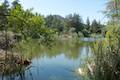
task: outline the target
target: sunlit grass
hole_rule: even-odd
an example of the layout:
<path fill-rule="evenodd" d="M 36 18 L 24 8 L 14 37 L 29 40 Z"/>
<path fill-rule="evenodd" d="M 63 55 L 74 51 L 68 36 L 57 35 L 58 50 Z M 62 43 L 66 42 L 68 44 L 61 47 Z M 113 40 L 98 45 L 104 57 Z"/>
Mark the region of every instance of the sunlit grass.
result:
<path fill-rule="evenodd" d="M 102 41 L 99 41 L 95 42 L 92 49 L 93 49 L 94 53 L 93 61 L 90 63 L 94 62 L 95 64 L 95 68 L 93 68 L 94 71 L 94 75 L 92 76 L 92 80 L 119 80 L 120 76 L 119 74 L 120 72 L 120 68 L 119 70 L 120 64 L 120 53 L 119 55 L 120 51 L 120 27 L 117 25 L 112 25 L 108 28 L 110 28 L 107 33 L 106 36 L 107 39 Z"/>

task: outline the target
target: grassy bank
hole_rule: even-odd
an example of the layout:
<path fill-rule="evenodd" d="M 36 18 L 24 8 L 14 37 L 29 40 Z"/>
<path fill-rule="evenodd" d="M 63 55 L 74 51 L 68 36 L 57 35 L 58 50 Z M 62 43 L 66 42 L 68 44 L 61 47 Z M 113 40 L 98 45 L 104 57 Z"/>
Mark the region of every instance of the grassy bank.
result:
<path fill-rule="evenodd" d="M 94 66 L 94 68 L 92 68 L 93 72 L 93 75 L 90 76 L 92 80 L 119 80 L 120 78 L 120 26 L 118 25 L 114 25 L 110 26 L 110 24 L 108 27 L 109 29 L 106 35 L 106 37 L 107 39 L 102 41 L 98 41 L 94 43 L 92 48 L 94 52 L 94 56 L 91 57 L 92 61 L 91 62 L 92 64 L 96 64 Z"/>

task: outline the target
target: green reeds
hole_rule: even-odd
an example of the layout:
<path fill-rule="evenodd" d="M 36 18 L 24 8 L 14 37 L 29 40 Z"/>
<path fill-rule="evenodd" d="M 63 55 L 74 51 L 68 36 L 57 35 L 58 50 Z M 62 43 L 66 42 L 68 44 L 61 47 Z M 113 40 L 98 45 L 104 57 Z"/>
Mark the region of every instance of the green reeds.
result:
<path fill-rule="evenodd" d="M 94 56 L 93 58 L 95 59 L 93 61 L 95 62 L 94 75 L 92 76 L 92 80 L 120 80 L 120 26 L 116 25 L 116 26 L 109 27 L 110 29 L 107 33 L 107 39 L 102 41 L 95 42 L 93 46 Z"/>

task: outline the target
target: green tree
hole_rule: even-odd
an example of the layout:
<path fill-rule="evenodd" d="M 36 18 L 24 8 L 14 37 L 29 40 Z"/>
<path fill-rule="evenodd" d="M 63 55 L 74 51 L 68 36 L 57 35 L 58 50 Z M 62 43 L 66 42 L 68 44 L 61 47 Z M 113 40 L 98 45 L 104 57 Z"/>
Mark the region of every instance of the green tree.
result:
<path fill-rule="evenodd" d="M 3 5 L 0 5 L 0 30 L 5 30 L 7 27 L 7 16 L 9 12 L 9 2 L 7 0 L 3 0 L 5 1 L 1 4 Z"/>
<path fill-rule="evenodd" d="M 101 22 L 97 22 L 95 19 L 92 21 L 91 28 L 92 29 L 90 29 L 92 33 L 96 33 L 101 32 L 101 27 L 103 26 L 99 23 Z"/>
<path fill-rule="evenodd" d="M 90 28 L 90 22 L 89 17 L 87 17 L 86 24 L 86 28 L 89 32 Z"/>
<path fill-rule="evenodd" d="M 12 7 L 14 8 L 18 5 L 20 5 L 19 0 L 14 0 L 12 3 Z"/>
<path fill-rule="evenodd" d="M 72 14 L 74 15 L 71 14 L 69 15 L 67 15 L 66 18 L 66 26 L 70 28 L 75 28 L 75 32 L 78 34 L 81 30 L 81 33 L 84 28 L 83 22 L 81 16 L 80 18 L 79 14 Z"/>
<path fill-rule="evenodd" d="M 24 14 L 25 12 L 22 7 L 21 5 L 17 5 L 13 8 L 14 7 L 11 8 L 9 13 L 10 15 L 8 18 L 9 24 L 9 28 L 12 29 L 13 33 L 14 32 L 20 33 L 18 32 L 23 33 L 24 33 L 23 30 L 24 32 L 23 28 L 25 28 L 24 25 L 25 27 L 26 17 L 29 17 L 24 15 L 26 14 Z"/>
<path fill-rule="evenodd" d="M 45 25 L 45 21 L 44 17 L 37 13 L 33 13 L 32 10 L 33 10 L 32 8 L 30 9 L 24 10 L 22 6 L 21 7 L 20 3 L 17 2 L 17 4 L 12 6 L 10 9 L 10 16 L 8 18 L 9 22 L 8 26 L 9 24 L 9 30 L 13 31 L 13 32 L 22 34 L 23 38 L 25 39 L 29 38 L 36 39 L 41 39 L 42 41 L 46 40 L 47 41 L 51 41 L 53 37 L 54 40 L 54 37 L 51 36 L 55 33 L 54 30 L 52 30 L 46 27 Z"/>
<path fill-rule="evenodd" d="M 65 22 L 64 18 L 58 15 L 49 15 L 45 18 L 46 24 L 46 26 L 50 28 L 56 29 L 58 32 L 62 32 L 65 28 L 65 24 L 64 20 Z"/>

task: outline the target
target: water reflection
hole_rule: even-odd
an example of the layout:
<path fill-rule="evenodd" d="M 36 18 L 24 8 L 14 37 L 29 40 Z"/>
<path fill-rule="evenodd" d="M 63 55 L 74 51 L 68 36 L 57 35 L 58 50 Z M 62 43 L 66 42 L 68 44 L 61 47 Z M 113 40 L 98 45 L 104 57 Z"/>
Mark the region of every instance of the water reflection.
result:
<path fill-rule="evenodd" d="M 24 55 L 25 57 L 32 58 L 32 64 L 30 65 L 31 67 L 29 69 L 22 72 L 20 73 L 22 74 L 13 74 L 6 76 L 4 76 L 4 80 L 81 80 L 82 76 L 81 78 L 80 75 L 77 74 L 75 70 L 81 65 L 84 60 L 82 59 L 86 57 L 87 54 L 88 56 L 91 51 L 89 45 L 88 47 L 89 43 L 80 42 L 64 41 L 58 41 L 60 42 L 56 42 L 56 44 L 51 48 L 50 49 L 46 47 L 41 47 L 38 45 L 34 43 L 34 46 L 32 43 L 31 49 L 27 51 L 26 52 Z M 0 79 L 2 79 L 2 76 L 0 76 Z"/>
<path fill-rule="evenodd" d="M 99 40 L 102 41 L 100 40 L 105 40 L 107 38 L 101 37 L 87 37 L 85 38 L 81 38 L 81 41 L 88 42 L 94 42 Z"/>

